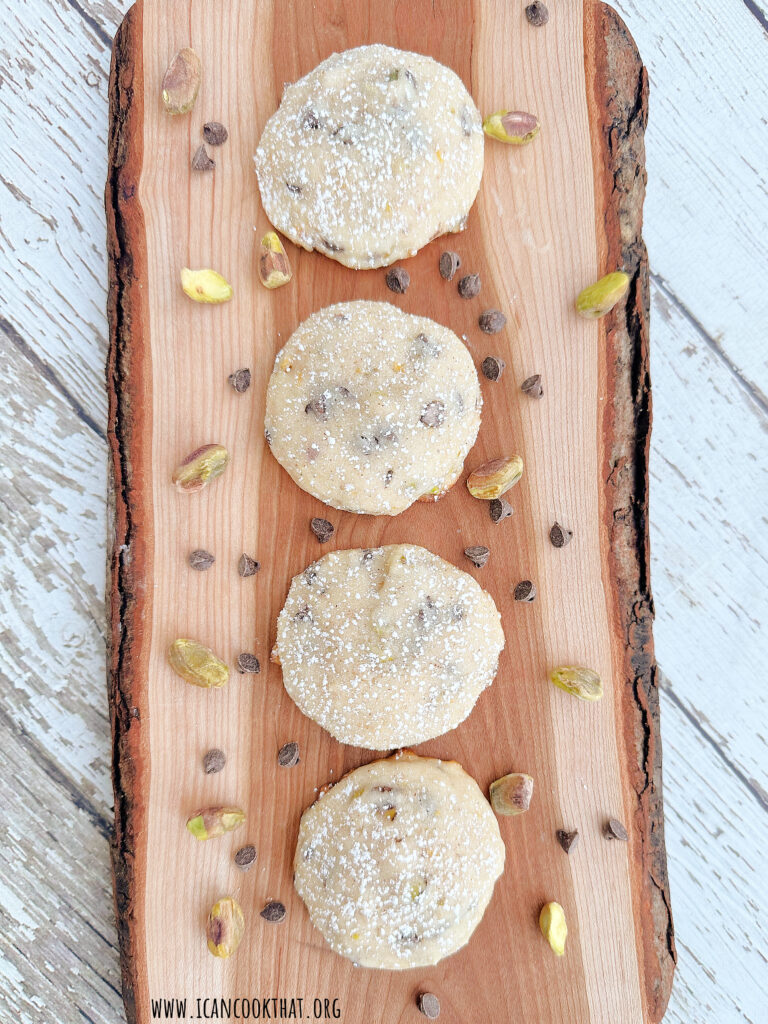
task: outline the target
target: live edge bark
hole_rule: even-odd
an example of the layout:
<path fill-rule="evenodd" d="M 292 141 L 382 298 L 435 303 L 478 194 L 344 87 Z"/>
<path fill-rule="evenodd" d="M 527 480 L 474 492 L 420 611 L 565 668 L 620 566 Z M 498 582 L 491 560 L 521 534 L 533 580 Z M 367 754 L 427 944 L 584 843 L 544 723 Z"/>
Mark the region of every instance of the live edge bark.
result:
<path fill-rule="evenodd" d="M 603 468 L 605 483 L 603 515 L 608 529 L 608 556 L 617 590 L 616 612 L 625 641 L 622 722 L 625 749 L 630 755 L 629 773 L 636 798 L 634 827 L 640 841 L 645 988 L 650 1018 L 661 1021 L 669 999 L 676 961 L 664 838 L 658 676 L 652 633 L 654 610 L 651 590 L 648 520 L 648 462 L 652 413 L 649 362 L 649 279 L 647 251 L 642 240 L 642 216 L 646 182 L 644 136 L 648 115 L 648 76 L 632 38 L 620 17 L 607 5 L 597 4 L 591 9 L 593 40 L 586 39 L 586 51 L 594 54 L 594 66 L 587 61 L 588 83 L 592 72 L 592 110 L 603 115 L 602 125 L 593 123 L 593 154 L 596 166 L 597 209 L 606 212 L 602 232 L 606 245 L 604 270 L 624 269 L 632 279 L 624 313 L 605 319 L 607 393 L 612 396 L 602 426 L 608 463 Z"/>
<path fill-rule="evenodd" d="M 616 13 L 606 5 L 586 3 L 587 84 L 592 83 L 591 111 L 602 114 L 602 124 L 593 123 L 593 153 L 596 165 L 597 210 L 604 210 L 605 270 L 624 268 L 632 279 L 625 315 L 605 319 L 607 387 L 611 399 L 602 423 L 605 451 L 603 512 L 610 531 L 608 556 L 617 585 L 616 609 L 625 643 L 622 719 L 625 749 L 635 754 L 629 771 L 636 800 L 634 828 L 639 837 L 646 998 L 651 1021 L 661 1020 L 669 997 L 676 959 L 664 845 L 657 674 L 652 637 L 653 605 L 649 581 L 648 468 L 651 413 L 648 341 L 649 291 L 647 254 L 641 237 L 645 184 L 644 145 L 648 92 L 647 75 L 628 31 Z M 142 285 L 146 278 L 143 219 L 137 193 L 142 161 L 142 14 L 140 2 L 130 9 L 115 38 L 110 77 L 109 167 L 105 198 L 108 231 L 110 347 L 107 368 L 109 411 L 111 537 L 108 546 L 108 599 L 111 625 L 108 658 L 108 688 L 112 726 L 115 821 L 112 851 L 124 997 L 128 1023 L 133 1024 L 147 993 L 137 948 L 144 930 L 141 897 L 144 882 L 145 796 L 142 790 L 148 771 L 148 744 L 141 715 L 146 681 L 142 632 L 151 615 L 151 481 L 144 469 L 151 429 L 151 394 L 148 339 L 143 338 Z"/>

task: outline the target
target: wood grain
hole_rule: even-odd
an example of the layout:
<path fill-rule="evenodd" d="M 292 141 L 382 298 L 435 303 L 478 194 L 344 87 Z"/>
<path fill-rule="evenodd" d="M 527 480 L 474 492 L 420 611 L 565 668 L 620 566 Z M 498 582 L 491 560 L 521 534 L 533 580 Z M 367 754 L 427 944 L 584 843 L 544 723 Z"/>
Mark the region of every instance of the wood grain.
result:
<path fill-rule="evenodd" d="M 606 195 L 603 184 L 639 167 L 646 103 L 640 64 L 616 18 L 592 3 L 560 13 L 545 33 L 534 33 L 502 5 L 482 4 L 459 22 L 440 4 L 370 24 L 343 4 L 317 13 L 314 36 L 302 31 L 303 5 L 275 32 L 268 9 L 233 4 L 224 22 L 204 0 L 169 8 L 146 3 L 133 9 L 118 38 L 112 72 L 113 129 L 107 203 L 111 211 L 111 426 L 117 523 L 113 576 L 111 683 L 116 749 L 116 874 L 129 1019 L 145 1020 L 150 995 L 228 993 L 327 994 L 339 999 L 345 1019 L 397 1019 L 424 983 L 440 992 L 449 1021 L 508 1016 L 520 999 L 537 1020 L 659 1020 L 668 996 L 673 952 L 663 869 L 654 696 L 644 563 L 646 490 L 645 323 L 647 271 L 639 240 L 641 193 Z M 512 526 L 493 527 L 461 486 L 438 507 L 416 508 L 388 523 L 336 514 L 338 546 L 417 540 L 455 561 L 465 543 L 488 541 L 495 556 L 482 578 L 501 606 L 509 643 L 496 683 L 464 726 L 422 750 L 460 760 L 482 785 L 516 764 L 539 778 L 537 809 L 505 832 L 513 864 L 472 942 L 462 953 L 429 971 L 391 975 L 355 970 L 325 949 L 290 886 L 290 857 L 298 816 L 319 784 L 371 756 L 339 747 L 292 708 L 265 656 L 287 583 L 318 551 L 306 525 L 319 504 L 293 487 L 259 442 L 265 384 L 276 347 L 314 307 L 352 296 L 383 297 L 381 274 L 358 274 L 292 249 L 297 286 L 267 297 L 253 282 L 252 224 L 262 225 L 249 161 L 259 129 L 277 101 L 282 79 L 298 77 L 331 51 L 374 39 L 413 48 L 427 23 L 427 50 L 461 74 L 484 110 L 504 104 L 499 82 L 552 126 L 546 142 L 515 154 L 490 146 L 474 222 L 456 247 L 484 280 L 483 305 L 471 312 L 435 278 L 438 242 L 409 262 L 413 283 L 403 305 L 467 329 L 469 349 L 480 359 L 486 352 L 472 320 L 486 303 L 510 310 L 515 342 L 493 339 L 514 382 L 539 369 L 549 386 L 543 403 L 521 402 L 514 386 L 487 393 L 484 425 L 473 459 L 494 455 L 513 439 L 529 465 Z M 199 49 L 208 71 L 195 114 L 226 121 L 232 134 L 213 179 L 189 175 L 194 118 L 168 121 L 156 90 L 170 54 L 190 43 Z M 255 646 L 266 668 L 255 684 L 234 679 L 224 694 L 190 693 L 171 676 L 163 655 L 170 638 L 194 634 L 230 658 Z M 183 820 L 194 806 L 220 800 L 243 802 L 260 855 L 257 871 L 236 879 L 230 839 L 199 848 L 183 832 Z M 573 295 L 621 254 L 636 281 L 627 323 L 586 324 L 570 312 Z M 201 923 L 212 900 L 233 888 L 247 911 L 247 940 L 260 955 L 214 964 L 201 943 Z M 168 474 L 183 453 L 215 437 L 234 452 L 232 472 L 192 501 L 169 487 Z M 553 661 L 587 661 L 615 682 L 597 714 L 570 701 L 543 682 Z M 565 904 L 571 926 L 568 961 L 550 984 L 532 984 L 548 966 L 535 923 L 539 905 L 551 897 Z M 193 308 L 177 288 L 178 267 L 213 264 L 234 283 L 237 300 L 224 308 Z M 604 541 L 599 523 L 614 524 L 617 497 L 635 505 L 621 549 Z M 581 857 L 567 860 L 552 839 L 557 826 L 578 822 L 584 835 Z M 619 812 L 631 826 L 629 853 L 599 836 L 603 817 Z M 200 753 L 213 742 L 228 750 L 228 771 L 208 780 L 199 772 Z M 290 926 L 268 930 L 256 915 L 264 900 L 278 896 L 288 904 Z M 183 555 L 198 544 L 217 551 L 217 572 L 191 577 Z M 541 599 L 534 608 L 514 607 L 508 588 L 523 573 L 536 579 Z M 226 390 L 226 373 L 249 362 L 254 370 L 254 390 L 246 401 Z M 273 757 L 285 738 L 301 741 L 302 770 L 279 774 Z M 560 553 L 549 546 L 546 530 L 555 516 L 574 526 L 578 541 Z M 254 580 L 238 581 L 233 568 L 242 549 L 261 557 L 266 571 Z M 605 97 L 591 92 L 595 78 L 616 83 L 607 130 Z M 475 977 L 507 977 L 507 984 L 478 990 Z M 626 663 L 627 630 L 642 624 Z M 498 933 L 519 950 L 511 962 Z M 621 770 L 630 751 L 638 772 Z M 258 69 L 279 68 L 271 83 Z M 627 136 L 622 152 L 605 148 Z"/>

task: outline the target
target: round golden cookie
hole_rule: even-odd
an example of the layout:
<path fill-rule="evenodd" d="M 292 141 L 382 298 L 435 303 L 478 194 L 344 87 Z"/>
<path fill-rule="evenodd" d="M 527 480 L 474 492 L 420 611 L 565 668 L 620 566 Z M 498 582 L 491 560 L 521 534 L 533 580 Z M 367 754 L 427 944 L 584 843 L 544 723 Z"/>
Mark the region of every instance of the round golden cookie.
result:
<path fill-rule="evenodd" d="M 294 882 L 313 922 L 334 951 L 367 968 L 403 969 L 430 966 L 464 946 L 481 920 L 504 865 L 505 851 L 495 816 L 476 783 L 458 763 L 419 757 L 406 750 L 391 757 L 365 765 L 349 773 L 319 797 L 302 815 L 294 863 Z"/>
<path fill-rule="evenodd" d="M 352 268 L 381 267 L 413 254 L 438 234 L 462 230 L 479 187 L 483 168 L 483 134 L 481 116 L 458 75 L 429 57 L 376 44 L 333 54 L 295 84 L 286 86 L 278 111 L 267 121 L 254 159 L 264 210 L 274 226 L 306 250 L 315 249 Z"/>
<path fill-rule="evenodd" d="M 301 710 L 343 743 L 379 750 L 415 745 L 453 729 L 470 714 L 481 692 L 492 683 L 505 640 L 496 603 L 472 577 L 419 545 L 392 545 L 369 550 L 355 549 L 330 552 L 294 578 L 278 621 L 274 656 L 281 664 L 285 689 Z"/>
<path fill-rule="evenodd" d="M 477 373 L 467 348 L 451 330 L 427 318 L 407 314 L 388 302 L 357 301 L 336 304 L 315 312 L 298 327 L 277 356 L 267 390 L 265 435 L 275 457 L 300 487 L 333 507 L 359 513 L 397 515 L 422 496 L 439 496 L 456 480 L 479 431 L 482 400 Z"/>

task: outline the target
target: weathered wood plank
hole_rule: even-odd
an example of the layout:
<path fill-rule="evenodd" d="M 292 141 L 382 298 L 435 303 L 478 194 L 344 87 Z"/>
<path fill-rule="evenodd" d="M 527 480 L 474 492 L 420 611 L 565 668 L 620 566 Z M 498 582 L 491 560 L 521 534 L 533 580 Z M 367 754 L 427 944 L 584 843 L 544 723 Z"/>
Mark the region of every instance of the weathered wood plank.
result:
<path fill-rule="evenodd" d="M 701 323 L 712 344 L 766 401 L 768 394 L 768 361 L 764 339 L 768 336 L 768 291 L 763 280 L 768 259 L 768 233 L 765 229 L 768 188 L 768 127 L 764 118 L 768 103 L 768 32 L 746 3 L 735 0 L 699 0 L 674 4 L 641 0 L 617 0 L 615 6 L 628 22 L 650 71 L 653 111 L 647 134 L 649 186 L 645 210 L 646 234 L 652 269 L 670 287 L 681 303 Z"/>

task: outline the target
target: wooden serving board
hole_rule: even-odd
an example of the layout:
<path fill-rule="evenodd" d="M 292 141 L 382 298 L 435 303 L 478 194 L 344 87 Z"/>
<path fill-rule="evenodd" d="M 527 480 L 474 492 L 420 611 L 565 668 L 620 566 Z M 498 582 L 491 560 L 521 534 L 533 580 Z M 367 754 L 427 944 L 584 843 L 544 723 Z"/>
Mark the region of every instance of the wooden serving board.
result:
<path fill-rule="evenodd" d="M 186 999 L 190 1017 L 215 998 L 303 998 L 304 1017 L 336 1007 L 344 1024 L 419 1021 L 415 998 L 424 988 L 438 994 L 446 1023 L 610 1024 L 661 1020 L 668 999 L 675 961 L 663 838 L 658 707 L 648 571 L 647 464 L 650 418 L 647 260 L 641 237 L 647 78 L 631 38 L 615 12 L 595 0 L 550 0 L 551 21 L 539 30 L 527 25 L 523 0 L 314 0 L 141 0 L 128 12 L 115 41 L 111 78 L 110 168 L 106 195 L 110 273 L 109 433 L 112 450 L 111 640 L 109 686 L 114 740 L 115 886 L 128 1020 L 150 1021 L 152 999 Z M 300 814 L 323 784 L 376 755 L 340 745 L 296 710 L 268 656 L 290 578 L 329 548 L 417 542 L 476 575 L 501 609 L 507 642 L 496 681 L 460 728 L 419 748 L 420 753 L 458 760 L 483 786 L 511 769 L 529 772 L 537 782 L 530 812 L 501 822 L 508 862 L 485 917 L 466 948 L 431 969 L 389 973 L 356 968 L 328 949 L 292 888 L 291 863 Z M 356 272 L 288 245 L 295 276 L 290 286 L 268 293 L 256 280 L 256 242 L 266 228 L 251 157 L 283 88 L 334 51 L 376 41 L 430 54 L 459 73 L 484 114 L 505 107 L 536 111 L 544 127 L 534 143 L 522 150 L 487 141 L 484 180 L 464 234 L 433 242 L 407 264 L 413 284 L 402 298 L 385 290 L 384 271 Z M 393 520 L 330 511 L 294 485 L 262 440 L 265 389 L 275 353 L 302 319 L 327 303 L 354 298 L 382 299 L 445 323 L 466 337 L 472 356 L 501 355 L 508 365 L 500 383 L 485 382 L 482 429 L 466 470 L 511 449 L 525 457 L 526 473 L 512 494 L 515 516 L 497 526 L 460 481 L 439 504 L 418 504 Z M 194 636 L 233 664 L 241 650 L 258 653 L 262 674 L 233 677 L 223 691 L 199 691 L 175 678 L 165 660 L 168 643 L 178 636 Z M 205 71 L 192 114 L 171 119 L 162 108 L 159 84 L 171 56 L 184 45 L 198 50 Z M 205 950 L 204 925 L 211 903 L 224 894 L 235 895 L 246 911 L 246 938 L 231 961 L 217 961 Z M 213 440 L 233 454 L 226 475 L 198 495 L 177 494 L 169 478 L 186 453 Z M 619 266 L 633 278 L 627 303 L 600 322 L 578 319 L 572 301 L 582 287 Z M 183 827 L 191 810 L 216 803 L 238 803 L 248 812 L 246 828 L 215 841 L 198 844 Z M 183 265 L 216 267 L 234 285 L 235 299 L 225 306 L 199 306 L 182 295 L 178 273 Z M 545 672 L 556 663 L 590 664 L 608 681 L 604 701 L 581 704 L 550 685 Z M 438 254 L 448 246 L 484 281 L 480 298 L 467 302 L 437 274 Z M 205 120 L 221 120 L 231 132 L 211 174 L 191 173 L 190 159 Z M 537 914 L 548 899 L 562 903 L 570 926 L 566 956 L 556 960 L 538 931 Z M 508 329 L 491 339 L 478 332 L 477 315 L 488 306 L 506 311 Z M 308 528 L 313 515 L 326 515 L 337 527 L 332 543 L 321 548 Z M 249 840 L 258 847 L 258 864 L 246 875 L 233 866 L 233 851 Z M 291 770 L 277 767 L 276 750 L 289 739 L 301 743 L 301 763 Z M 191 571 L 185 557 L 197 546 L 213 551 L 217 562 L 206 574 Z M 486 569 L 474 571 L 461 553 L 469 544 L 485 544 L 493 551 Z M 225 771 L 206 777 L 200 759 L 214 745 L 228 754 Z M 533 604 L 514 603 L 510 588 L 523 577 L 534 580 L 539 595 Z M 608 815 L 624 820 L 630 843 L 605 841 L 601 829 Z M 226 377 L 242 365 L 253 369 L 253 385 L 245 395 L 235 394 Z M 557 551 L 547 537 L 556 518 L 575 530 L 573 543 Z M 268 898 L 286 903 L 287 921 L 268 925 L 258 914 Z M 554 839 L 557 828 L 579 828 L 582 842 L 568 857 Z M 241 580 L 235 568 L 242 551 L 262 561 L 260 575 Z M 519 382 L 536 371 L 543 375 L 544 400 L 523 396 Z"/>

